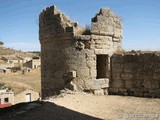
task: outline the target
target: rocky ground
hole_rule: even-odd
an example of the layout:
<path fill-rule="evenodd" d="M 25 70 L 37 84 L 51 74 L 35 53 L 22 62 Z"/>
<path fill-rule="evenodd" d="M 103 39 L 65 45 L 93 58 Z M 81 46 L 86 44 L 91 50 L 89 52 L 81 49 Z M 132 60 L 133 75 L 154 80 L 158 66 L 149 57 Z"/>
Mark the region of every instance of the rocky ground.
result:
<path fill-rule="evenodd" d="M 41 102 L 38 102 L 26 104 L 20 104 L 18 107 L 17 105 L 7 109 L 0 110 L 0 114 L 1 114 L 0 120 L 99 120 L 103 119 L 108 120 L 139 120 L 137 119 L 144 120 L 149 120 L 154 119 L 159 120 L 160 118 L 160 99 L 146 98 L 133 97 L 121 96 L 95 96 L 91 94 L 85 93 L 75 93 L 69 92 L 68 94 L 64 93 L 60 95 L 55 97 L 55 96 Z M 136 118 L 132 115 L 149 115 L 145 118 Z M 134 118 L 129 118 L 129 117 L 133 117 Z M 131 115 L 133 116 L 128 116 Z"/>

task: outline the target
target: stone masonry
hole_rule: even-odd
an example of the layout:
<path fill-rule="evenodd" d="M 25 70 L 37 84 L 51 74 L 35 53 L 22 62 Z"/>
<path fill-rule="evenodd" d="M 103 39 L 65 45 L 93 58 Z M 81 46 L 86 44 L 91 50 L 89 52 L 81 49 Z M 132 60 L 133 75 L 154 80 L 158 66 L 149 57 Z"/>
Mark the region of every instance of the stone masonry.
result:
<path fill-rule="evenodd" d="M 57 10 L 55 6 L 52 6 L 42 11 L 39 17 L 39 30 L 41 47 L 42 59 L 41 58 L 42 64 L 42 97 L 44 98 L 48 96 L 54 95 L 56 91 L 62 89 L 67 86 L 74 90 L 97 90 L 97 95 L 99 91 L 103 91 L 102 94 L 105 93 L 108 88 L 109 79 L 110 75 L 110 57 L 114 52 L 122 49 L 121 41 L 122 39 L 122 23 L 120 18 L 108 9 L 101 9 L 92 20 L 91 30 L 86 29 L 84 28 L 80 28 L 77 23 L 70 21 L 67 16 L 64 15 L 61 11 Z"/>
<path fill-rule="evenodd" d="M 110 82 L 110 93 L 113 94 L 128 95 L 132 95 L 142 97 L 160 97 L 160 53 L 156 52 L 148 52 L 142 53 L 144 52 L 139 53 L 135 52 L 136 53 L 129 52 L 131 53 L 117 54 L 113 55 L 111 61 L 112 71 L 111 69 L 112 79 Z"/>
<path fill-rule="evenodd" d="M 137 96 L 160 97 L 160 77 L 159 72 L 160 68 L 159 64 L 160 60 L 159 54 L 153 53 L 148 53 L 141 54 L 135 53 L 131 53 L 115 54 L 122 51 L 122 22 L 120 18 L 110 10 L 106 8 L 102 8 L 91 20 L 91 29 L 79 27 L 79 25 L 75 22 L 70 21 L 68 17 L 64 15 L 61 11 L 57 10 L 55 6 L 51 6 L 42 11 L 39 17 L 39 37 L 41 45 L 41 66 L 42 98 L 46 98 L 55 94 L 60 90 L 66 87 L 72 90 L 78 90 L 91 91 L 98 95 L 108 94 L 132 95 Z"/>

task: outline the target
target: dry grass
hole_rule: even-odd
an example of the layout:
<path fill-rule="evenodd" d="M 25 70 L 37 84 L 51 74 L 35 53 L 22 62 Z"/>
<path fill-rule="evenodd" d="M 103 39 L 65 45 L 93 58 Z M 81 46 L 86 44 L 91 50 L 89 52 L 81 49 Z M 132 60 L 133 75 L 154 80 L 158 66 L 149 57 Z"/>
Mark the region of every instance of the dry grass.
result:
<path fill-rule="evenodd" d="M 13 73 L 5 73 L 7 74 L 0 73 L 0 84 L 5 84 L 5 86 L 6 86 L 13 89 L 15 93 L 15 94 L 27 88 L 32 89 L 38 92 L 40 92 L 40 82 L 41 78 L 39 77 L 41 77 L 40 73 L 40 69 L 35 69 L 37 70 L 33 70 L 29 73 L 24 74 L 24 76 L 21 72 Z"/>
<path fill-rule="evenodd" d="M 81 27 L 83 26 L 79 27 L 76 31 L 76 34 L 79 35 L 91 35 L 91 31 L 89 26 Z"/>
<path fill-rule="evenodd" d="M 115 52 L 115 54 L 122 54 L 126 51 L 124 49 L 118 48 Z"/>

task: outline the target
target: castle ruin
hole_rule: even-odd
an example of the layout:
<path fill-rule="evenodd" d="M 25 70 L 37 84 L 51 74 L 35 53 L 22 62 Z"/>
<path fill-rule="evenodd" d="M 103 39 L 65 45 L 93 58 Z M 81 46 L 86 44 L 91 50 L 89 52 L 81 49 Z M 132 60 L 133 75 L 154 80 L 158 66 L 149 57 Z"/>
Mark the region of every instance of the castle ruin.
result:
<path fill-rule="evenodd" d="M 137 96 L 156 97 L 160 97 L 160 55 L 158 52 L 140 53 L 135 52 L 125 53 L 120 53 L 122 50 L 122 22 L 120 18 L 110 10 L 106 8 L 102 8 L 91 20 L 91 29 L 85 28 L 80 27 L 76 22 L 71 22 L 68 17 L 64 15 L 61 11 L 57 10 L 55 6 L 51 6 L 42 11 L 39 17 L 39 37 L 41 45 L 41 67 L 42 98 L 48 97 L 54 95 L 56 91 L 63 89 L 65 86 L 73 90 L 77 90 L 92 91 L 96 94 L 109 94 L 132 95 Z"/>

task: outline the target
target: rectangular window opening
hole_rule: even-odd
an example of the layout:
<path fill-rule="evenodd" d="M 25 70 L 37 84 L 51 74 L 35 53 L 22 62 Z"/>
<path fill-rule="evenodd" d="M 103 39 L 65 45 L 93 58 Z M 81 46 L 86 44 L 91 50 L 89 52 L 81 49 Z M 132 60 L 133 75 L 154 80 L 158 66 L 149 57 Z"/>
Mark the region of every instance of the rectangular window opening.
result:
<path fill-rule="evenodd" d="M 4 101 L 6 103 L 10 102 L 9 101 L 9 98 L 5 98 Z"/>

